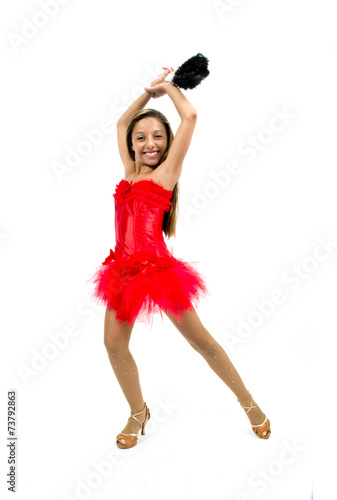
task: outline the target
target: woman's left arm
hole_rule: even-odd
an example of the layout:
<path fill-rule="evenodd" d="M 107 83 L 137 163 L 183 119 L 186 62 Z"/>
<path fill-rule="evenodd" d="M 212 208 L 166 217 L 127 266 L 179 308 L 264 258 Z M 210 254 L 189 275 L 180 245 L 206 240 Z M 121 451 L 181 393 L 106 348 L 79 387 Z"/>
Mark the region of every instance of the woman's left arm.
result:
<path fill-rule="evenodd" d="M 168 94 L 174 104 L 181 119 L 181 122 L 176 133 L 167 157 L 163 165 L 158 167 L 163 169 L 165 172 L 165 176 L 173 185 L 178 181 L 182 171 L 183 161 L 189 148 L 193 134 L 197 119 L 197 111 L 187 98 L 183 94 L 180 89 L 167 80 L 157 85 L 145 88 L 146 91 L 152 93 L 154 98 L 159 97 L 164 94 Z"/>

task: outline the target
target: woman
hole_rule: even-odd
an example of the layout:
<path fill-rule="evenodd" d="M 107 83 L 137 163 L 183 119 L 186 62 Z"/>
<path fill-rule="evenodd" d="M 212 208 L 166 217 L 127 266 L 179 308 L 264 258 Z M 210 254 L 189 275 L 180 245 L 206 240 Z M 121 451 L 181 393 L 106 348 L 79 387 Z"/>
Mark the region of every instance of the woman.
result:
<path fill-rule="evenodd" d="M 95 290 L 94 296 L 106 305 L 104 329 L 104 343 L 114 372 L 131 409 L 131 414 L 126 425 L 116 439 L 118 448 L 131 448 L 137 444 L 139 429 L 145 435 L 145 426 L 150 417 L 150 412 L 143 398 L 136 363 L 129 350 L 130 337 L 136 319 L 149 322 L 155 312 L 164 312 L 178 330 L 196 351 L 202 355 L 209 365 L 233 392 L 246 412 L 256 435 L 267 440 L 270 435 L 270 422 L 254 401 L 223 348 L 210 334 L 198 317 L 194 306 L 198 303 L 200 296 L 209 293 L 201 275 L 188 263 L 174 258 L 167 248 L 163 236 L 163 232 L 169 237 L 175 234 L 175 228 L 178 193 L 178 181 L 182 171 L 183 162 L 191 141 L 197 118 L 196 110 L 178 87 L 165 79 L 173 69 L 164 67 L 164 71 L 126 111 L 117 122 L 118 147 L 125 170 L 125 176 L 115 188 L 115 224 L 116 246 L 94 275 Z M 164 116 L 156 110 L 144 108 L 151 98 L 158 98 L 166 94 L 171 98 L 182 120 L 174 137 L 170 125 Z"/>

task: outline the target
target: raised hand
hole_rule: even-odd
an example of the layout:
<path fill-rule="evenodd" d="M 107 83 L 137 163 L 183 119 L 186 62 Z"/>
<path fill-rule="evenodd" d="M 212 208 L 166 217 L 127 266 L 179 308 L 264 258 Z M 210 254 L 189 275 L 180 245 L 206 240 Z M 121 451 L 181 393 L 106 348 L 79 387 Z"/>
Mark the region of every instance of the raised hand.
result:
<path fill-rule="evenodd" d="M 162 67 L 165 71 L 161 74 L 152 82 L 150 87 L 145 87 L 144 90 L 152 95 L 153 98 L 158 98 L 165 94 L 166 92 L 165 85 L 171 82 L 165 81 L 165 79 L 169 73 L 173 72 L 175 70 L 171 67 Z"/>

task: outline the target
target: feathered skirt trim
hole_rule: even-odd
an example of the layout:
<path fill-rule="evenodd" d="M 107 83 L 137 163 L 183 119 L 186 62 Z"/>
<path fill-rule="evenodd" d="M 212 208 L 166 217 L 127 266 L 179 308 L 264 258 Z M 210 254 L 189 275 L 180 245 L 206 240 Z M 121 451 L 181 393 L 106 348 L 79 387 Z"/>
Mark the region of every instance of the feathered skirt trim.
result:
<path fill-rule="evenodd" d="M 185 310 L 193 310 L 198 305 L 200 298 L 209 293 L 202 275 L 188 262 L 173 257 L 157 257 L 150 254 L 138 254 L 126 259 L 119 259 L 111 249 L 110 254 L 102 264 L 88 280 L 94 284 L 93 299 L 108 306 L 116 311 L 116 317 L 121 323 L 127 321 L 131 325 L 135 320 L 151 324 L 155 313 L 159 313 L 163 319 L 162 311 L 171 312 L 180 324 Z"/>

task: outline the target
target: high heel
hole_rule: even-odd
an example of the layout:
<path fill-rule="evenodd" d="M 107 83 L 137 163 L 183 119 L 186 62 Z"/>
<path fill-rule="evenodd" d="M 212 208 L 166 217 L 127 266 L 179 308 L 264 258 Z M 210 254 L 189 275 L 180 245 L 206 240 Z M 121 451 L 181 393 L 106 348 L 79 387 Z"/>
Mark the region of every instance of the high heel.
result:
<path fill-rule="evenodd" d="M 138 439 L 138 433 L 136 434 L 132 433 L 128 434 L 123 433 L 119 433 L 116 438 L 116 443 L 118 447 L 122 449 L 134 447 L 137 443 Z M 143 408 L 140 412 L 133 414 L 130 415 L 129 419 L 132 418 L 136 420 L 138 422 L 141 427 L 141 434 L 145 436 L 145 426 L 148 421 L 150 418 L 150 412 L 146 404 L 145 402 Z M 146 407 L 146 416 L 144 421 L 142 424 L 136 417 L 136 416 L 141 414 L 144 410 Z M 127 442 L 125 444 L 120 442 L 119 439 L 123 439 Z"/>
<path fill-rule="evenodd" d="M 253 431 L 259 438 L 264 439 L 268 439 L 270 436 L 271 432 L 269 419 L 265 416 L 265 418 L 262 424 L 254 425 L 252 425 L 252 429 Z M 242 405 L 238 398 L 238 401 L 245 410 L 246 415 L 252 408 L 258 408 L 258 406 L 253 406 L 253 402 L 254 400 L 252 399 L 249 407 L 246 407 Z M 266 432 L 268 433 L 264 436 L 262 436 L 263 432 L 267 431 Z"/>

